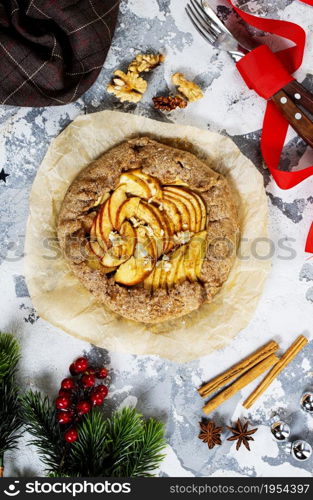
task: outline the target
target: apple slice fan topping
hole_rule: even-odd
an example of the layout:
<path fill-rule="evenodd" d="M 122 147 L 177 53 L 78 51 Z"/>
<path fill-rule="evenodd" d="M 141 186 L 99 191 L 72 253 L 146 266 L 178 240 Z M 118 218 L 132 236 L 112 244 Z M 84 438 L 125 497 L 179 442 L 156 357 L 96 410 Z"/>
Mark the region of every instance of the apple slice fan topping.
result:
<path fill-rule="evenodd" d="M 193 282 L 200 279 L 202 265 L 206 250 L 206 221 L 207 217 L 206 206 L 200 195 L 184 184 L 162 185 L 157 178 L 146 174 L 139 169 L 124 172 L 121 176 L 118 187 L 109 195 L 100 196 L 95 204 L 98 208 L 97 214 L 93 221 L 90 232 L 88 266 L 106 273 L 114 273 L 114 278 L 117 283 L 128 286 L 132 286 L 143 283 L 144 288 L 153 291 L 159 288 L 170 288 L 186 280 Z"/>

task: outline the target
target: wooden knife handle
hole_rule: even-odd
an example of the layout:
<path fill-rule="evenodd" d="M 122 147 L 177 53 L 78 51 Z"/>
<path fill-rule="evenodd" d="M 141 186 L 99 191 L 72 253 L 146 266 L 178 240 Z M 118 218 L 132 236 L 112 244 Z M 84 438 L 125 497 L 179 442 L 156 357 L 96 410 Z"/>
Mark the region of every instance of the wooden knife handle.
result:
<path fill-rule="evenodd" d="M 287 119 L 290 124 L 302 139 L 313 148 L 313 123 L 307 115 L 298 107 L 284 90 L 281 90 L 272 97 L 271 99 L 279 109 L 282 115 Z M 274 129 L 272 133 L 275 133 Z"/>
<path fill-rule="evenodd" d="M 295 80 L 286 85 L 283 89 L 292 99 L 297 105 L 301 106 L 310 113 L 313 114 L 313 94 L 308 90 L 301 84 Z"/>

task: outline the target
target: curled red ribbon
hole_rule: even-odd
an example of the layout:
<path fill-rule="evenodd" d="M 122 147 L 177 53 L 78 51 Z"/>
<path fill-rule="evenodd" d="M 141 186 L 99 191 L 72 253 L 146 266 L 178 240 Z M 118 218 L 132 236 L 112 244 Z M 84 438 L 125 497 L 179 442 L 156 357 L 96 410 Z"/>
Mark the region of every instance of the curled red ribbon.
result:
<path fill-rule="evenodd" d="M 268 101 L 264 118 L 261 140 L 261 149 L 264 160 L 277 184 L 282 189 L 288 189 L 295 186 L 304 180 L 313 175 L 313 166 L 294 172 L 288 172 L 279 170 L 280 157 L 283 149 L 289 125 L 288 121 L 282 116 L 272 101 Z M 303 29 L 297 24 L 285 21 L 257 17 L 247 13 L 235 6 L 233 0 L 228 0 L 241 18 L 249 24 L 263 31 L 278 35 L 294 42 L 294 46 L 274 53 L 274 59 L 267 53 L 269 57 L 269 61 L 277 78 L 278 85 L 283 82 L 286 77 L 282 67 L 288 72 L 292 80 L 291 75 L 301 66 L 305 45 L 306 35 Z M 260 81 L 251 83 L 251 73 L 249 72 L 246 81 L 250 87 L 255 89 L 259 94 L 268 99 L 270 96 L 270 83 L 275 89 L 275 83 L 266 79 L 262 81 L 265 82 L 265 88 L 260 89 Z M 240 61 L 238 68 L 243 76 L 245 58 L 252 58 L 258 55 L 261 66 L 255 73 L 256 79 L 260 80 L 260 71 L 265 63 L 266 55 L 263 48 L 263 53 L 258 54 L 254 53 L 261 48 L 257 48 L 252 51 Z M 313 253 L 313 224 L 312 224 L 307 238 L 305 250 L 307 252 Z M 278 58 L 280 62 L 280 66 L 276 71 L 274 68 L 274 60 Z M 313 6 L 313 0 L 300 0 L 303 2 Z M 253 52 L 255 56 L 250 56 Z M 284 82 L 280 88 L 286 84 Z"/>

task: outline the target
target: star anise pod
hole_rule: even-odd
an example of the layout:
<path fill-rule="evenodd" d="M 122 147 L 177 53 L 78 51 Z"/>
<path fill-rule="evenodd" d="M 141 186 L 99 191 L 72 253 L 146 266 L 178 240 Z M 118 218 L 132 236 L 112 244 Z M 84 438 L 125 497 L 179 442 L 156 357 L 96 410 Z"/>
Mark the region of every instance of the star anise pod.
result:
<path fill-rule="evenodd" d="M 213 421 L 208 421 L 210 422 L 201 422 L 199 423 L 201 430 L 199 437 L 203 442 L 208 444 L 209 449 L 213 449 L 215 445 L 221 445 L 221 438 L 220 438 L 223 427 L 217 427 Z"/>
<path fill-rule="evenodd" d="M 238 451 L 242 443 L 250 452 L 249 440 L 250 441 L 254 441 L 254 438 L 250 436 L 255 433 L 258 429 L 257 428 L 249 430 L 248 431 L 249 421 L 244 424 L 243 424 L 240 419 L 238 419 L 235 427 L 231 427 L 227 426 L 227 427 L 233 434 L 234 435 L 226 439 L 229 441 L 237 441 L 236 448 Z"/>

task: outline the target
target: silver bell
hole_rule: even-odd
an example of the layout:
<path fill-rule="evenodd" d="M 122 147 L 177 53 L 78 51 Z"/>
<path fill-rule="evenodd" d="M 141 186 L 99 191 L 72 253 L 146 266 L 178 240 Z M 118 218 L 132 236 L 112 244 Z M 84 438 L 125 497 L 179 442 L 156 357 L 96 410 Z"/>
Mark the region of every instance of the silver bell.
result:
<path fill-rule="evenodd" d="M 289 425 L 282 421 L 278 420 L 279 421 L 274 422 L 271 427 L 271 431 L 272 435 L 276 441 L 280 442 L 284 442 L 285 441 L 289 438 L 290 434 L 290 429 Z"/>
<path fill-rule="evenodd" d="M 313 393 L 311 392 L 307 392 L 302 395 L 300 402 L 301 407 L 304 411 L 308 413 L 313 414 Z"/>
<path fill-rule="evenodd" d="M 298 440 L 291 443 L 291 454 L 296 460 L 300 461 L 304 461 L 309 459 L 312 453 L 312 448 L 310 444 L 303 440 Z"/>

